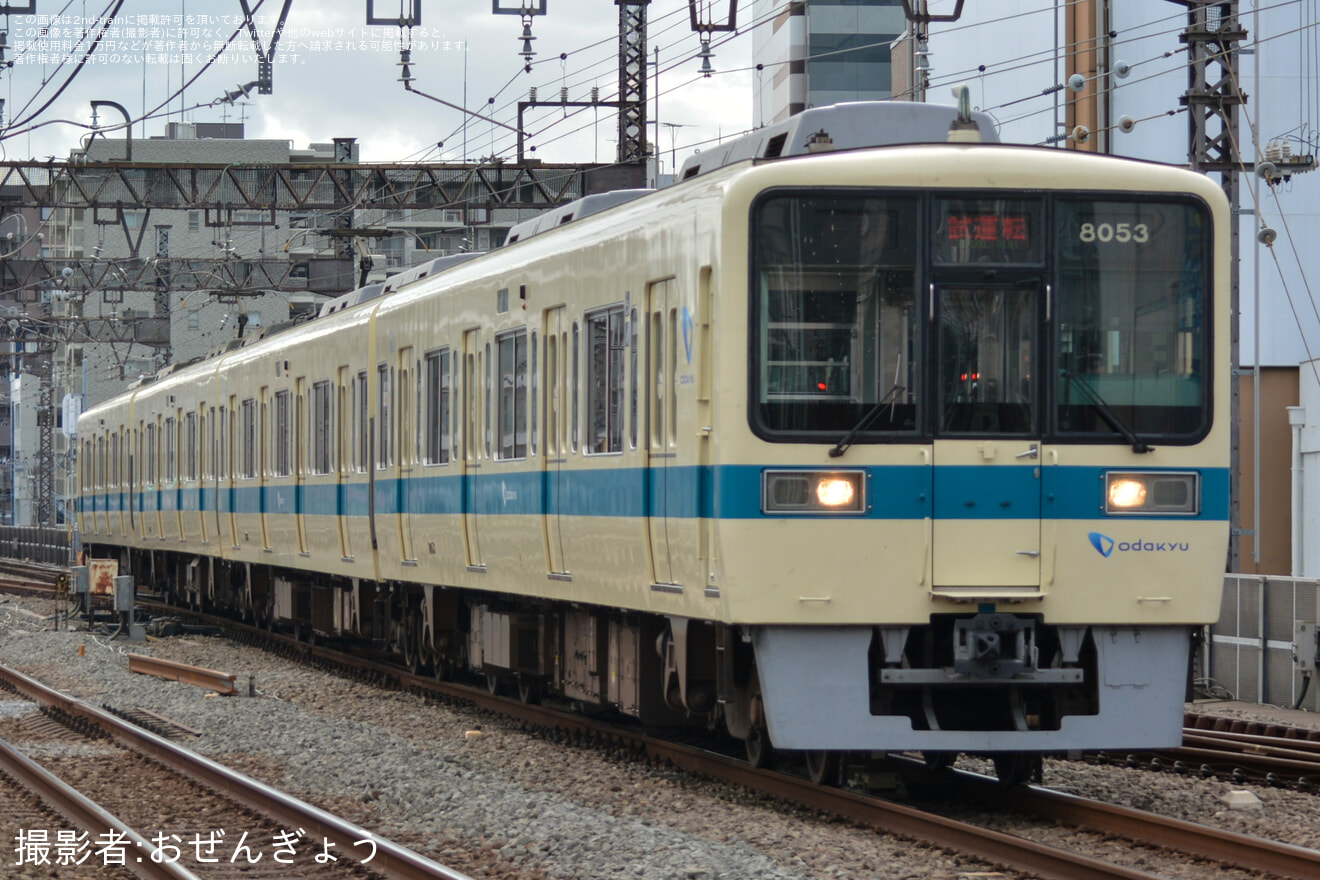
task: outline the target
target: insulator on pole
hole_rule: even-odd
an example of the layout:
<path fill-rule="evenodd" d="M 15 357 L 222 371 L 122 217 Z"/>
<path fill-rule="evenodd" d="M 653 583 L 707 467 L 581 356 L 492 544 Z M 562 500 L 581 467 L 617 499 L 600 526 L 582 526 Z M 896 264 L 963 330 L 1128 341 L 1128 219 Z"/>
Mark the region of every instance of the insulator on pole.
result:
<path fill-rule="evenodd" d="M 531 29 L 532 19 L 532 15 L 523 15 L 523 30 L 520 38 L 523 42 L 523 46 L 519 54 L 524 58 L 524 61 L 530 64 L 531 59 L 536 53 L 532 47 L 532 43 L 536 38 L 533 34 Z"/>

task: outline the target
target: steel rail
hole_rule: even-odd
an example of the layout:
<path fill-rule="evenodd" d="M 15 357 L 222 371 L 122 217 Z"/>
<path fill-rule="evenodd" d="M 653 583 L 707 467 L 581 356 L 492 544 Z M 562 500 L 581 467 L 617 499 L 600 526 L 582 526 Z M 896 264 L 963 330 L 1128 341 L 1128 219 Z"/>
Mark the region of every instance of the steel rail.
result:
<path fill-rule="evenodd" d="M 132 843 L 138 852 L 154 852 L 154 845 L 130 826 L 4 741 L 0 739 L 0 769 L 22 787 L 37 797 L 57 814 L 72 821 L 90 835 L 94 836 L 113 831 L 123 835 Z M 199 880 L 198 876 L 176 862 L 126 858 L 123 866 L 142 880 Z"/>
<path fill-rule="evenodd" d="M 0 677 L 10 682 L 18 692 L 40 703 L 55 706 L 70 714 L 84 719 L 106 731 L 115 739 L 135 751 L 152 757 L 171 769 L 197 781 L 260 813 L 329 840 L 342 852 L 365 851 L 357 848 L 357 844 L 374 843 L 376 852 L 366 866 L 395 880 L 472 880 L 466 875 L 445 867 L 388 839 L 380 837 L 357 825 L 248 777 L 141 728 L 123 721 L 102 710 L 53 689 L 15 670 L 0 665 Z"/>
<path fill-rule="evenodd" d="M 1320 774 L 1320 763 L 1313 757 L 1304 760 L 1226 749 L 1220 747 L 1206 748 L 1186 746 L 1180 748 L 1157 752 L 1162 756 L 1198 766 L 1202 764 L 1212 765 L 1217 762 L 1262 773 L 1284 774 L 1290 777 L 1313 776 Z"/>
<path fill-rule="evenodd" d="M 171 680 L 215 691 L 223 695 L 233 695 L 237 693 L 236 675 L 140 654 L 128 653 L 128 668 L 130 672 L 148 675 L 167 680 Z"/>
<path fill-rule="evenodd" d="M 943 847 L 1002 866 L 1060 880 L 1099 880 L 1103 878 L 1146 880 L 1157 876 L 1010 835 L 844 790 L 812 785 L 799 778 L 753 768 L 744 762 L 688 746 L 672 743 L 575 715 L 412 674 L 388 664 L 300 642 L 243 625 L 236 627 L 296 648 L 303 655 L 372 672 L 399 682 L 402 686 L 457 697 L 483 708 L 521 721 L 599 737 L 608 741 L 633 743 L 650 756 L 667 761 L 684 770 L 798 804 L 809 806 L 875 829 Z M 1077 823 L 1197 856 L 1237 864 L 1249 869 L 1278 863 L 1290 868 L 1282 876 L 1312 878 L 1320 876 L 1320 853 L 1131 810 L 1067 796 L 1070 813 L 1082 817 L 1093 806 L 1089 821 L 1073 820 Z M 1043 808 L 1047 800 L 1041 788 L 1008 789 L 987 778 L 981 795 L 1000 807 L 1010 798 L 1022 796 L 1022 809 L 1060 819 L 1064 801 Z M 1238 839 L 1251 852 L 1245 865 L 1241 860 L 1243 850 L 1233 848 Z M 1027 807 L 1029 792 L 1041 792 L 1035 806 Z M 1164 838 L 1152 839 L 1150 828 L 1166 829 Z M 1102 821 L 1111 808 L 1123 821 Z M 1205 834 L 1220 835 L 1226 844 L 1219 844 Z M 974 773 L 957 775 L 976 780 Z"/>
<path fill-rule="evenodd" d="M 1274 736 L 1205 731 L 1185 728 L 1183 738 L 1184 745 L 1205 745 L 1228 751 L 1293 758 L 1300 760 L 1320 761 L 1320 741 L 1293 739 Z"/>
<path fill-rule="evenodd" d="M 935 846 L 956 850 L 959 854 L 1055 880 L 1155 880 L 1158 875 L 1110 863 L 1001 832 L 840 789 L 812 785 L 805 780 L 767 770 L 753 768 L 745 762 L 703 750 L 620 729 L 591 719 L 455 686 L 440 685 L 440 689 L 483 708 L 523 721 L 599 736 L 605 739 L 636 744 L 648 755 L 686 771 L 796 804 L 805 805 L 871 828 Z M 398 677 L 402 684 L 436 689 L 437 682 L 368 661 L 364 663 Z M 319 648 L 310 648 L 309 652 L 342 661 L 342 656 Z"/>
<path fill-rule="evenodd" d="M 1184 730 L 1192 730 L 1209 735 L 1237 736 L 1256 735 L 1281 738 L 1291 741 L 1320 742 L 1320 729 L 1293 726 L 1275 721 L 1258 721 L 1195 713 L 1184 714 Z"/>
<path fill-rule="evenodd" d="M 840 789 L 815 786 L 794 777 L 754 768 L 743 762 L 686 747 L 643 737 L 648 752 L 688 771 L 698 773 L 775 797 L 821 810 L 868 827 L 939 846 L 1002 866 L 1060 880 L 1148 880 L 1156 875 L 1104 861 L 1001 832 Z"/>
<path fill-rule="evenodd" d="M 1253 871 L 1265 870 L 1280 876 L 1309 880 L 1320 877 L 1320 851 L 1257 838 L 1231 831 L 1083 798 L 1035 786 L 1020 786 L 1006 791 L 990 779 L 973 783 L 981 788 L 980 797 L 994 797 L 997 803 L 1006 802 L 1021 810 L 1067 823 L 1109 831 L 1126 838 L 1145 842 Z"/>

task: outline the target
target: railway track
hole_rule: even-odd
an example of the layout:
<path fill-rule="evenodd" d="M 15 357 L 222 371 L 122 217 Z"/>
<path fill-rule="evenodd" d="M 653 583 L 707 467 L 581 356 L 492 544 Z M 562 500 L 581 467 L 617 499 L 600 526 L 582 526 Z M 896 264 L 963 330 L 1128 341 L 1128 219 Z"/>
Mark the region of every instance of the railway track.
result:
<path fill-rule="evenodd" d="M 123 845 L 113 850 L 133 876 L 142 878 L 284 880 L 291 876 L 388 878 L 392 880 L 468 880 L 464 876 L 336 816 L 298 800 L 185 749 L 133 723 L 55 691 L 18 672 L 0 666 L 0 681 L 10 697 L 28 699 L 35 705 L 32 712 L 11 711 L 4 727 L 10 741 L 20 741 L 27 758 L 10 744 L 0 750 L 4 771 L 71 823 L 49 828 L 49 822 L 32 828 L 53 842 L 58 828 L 78 827 L 90 835 L 91 848 L 78 854 L 97 862 L 96 842 L 111 834 L 122 834 Z M 34 754 L 42 757 L 39 765 L 29 760 Z"/>
<path fill-rule="evenodd" d="M 251 643 L 274 645 L 280 653 L 360 679 L 399 687 L 427 695 L 466 700 L 482 708 L 549 730 L 575 741 L 595 742 L 639 756 L 666 762 L 688 772 L 830 814 L 853 823 L 979 858 L 988 862 L 1043 877 L 1074 878 L 1149 878 L 1157 875 L 1089 858 L 1067 849 L 1039 844 L 1024 838 L 850 790 L 815 785 L 796 775 L 749 767 L 744 761 L 697 747 L 658 738 L 576 714 L 414 674 L 373 659 L 348 654 L 237 624 L 235 630 Z M 955 784 L 991 809 L 1012 808 L 1038 819 L 1063 822 L 1102 836 L 1113 836 L 1183 854 L 1193 861 L 1206 860 L 1252 872 L 1309 880 L 1320 875 L 1320 852 L 1269 841 L 1033 787 L 1006 788 L 991 778 L 959 773 Z"/>
<path fill-rule="evenodd" d="M 712 754 L 707 750 L 665 741 L 582 717 L 409 673 L 376 659 L 346 654 L 254 628 L 226 622 L 227 629 L 236 638 L 359 680 L 409 690 L 440 699 L 457 698 L 553 732 L 555 737 L 606 744 L 607 748 L 664 761 L 684 770 L 844 818 L 850 822 L 939 846 L 1001 866 L 1046 877 L 1149 877 L 1154 875 L 1076 855 L 1067 849 L 1034 843 L 1023 838 L 885 801 L 853 791 L 815 786 L 796 776 L 753 769 L 740 760 Z M 1001 812 L 1007 807 L 1048 822 L 1061 821 L 1103 836 L 1114 836 L 1184 854 L 1190 860 L 1207 860 L 1282 877 L 1320 877 L 1320 853 L 1256 839 L 1034 788 L 1007 791 L 992 781 L 959 775 L 957 784 L 963 794 Z"/>
<path fill-rule="evenodd" d="M 36 828 L 48 833 L 49 847 L 42 858 L 35 858 L 35 851 L 30 851 L 32 864 L 16 875 L 70 880 L 88 873 L 77 864 L 77 829 L 64 826 L 72 806 L 54 807 L 31 790 L 30 776 L 40 780 L 44 771 L 0 740 L 0 837 L 17 845 Z M 135 876 L 126 866 L 98 865 L 98 876 L 111 880 L 132 880 Z M 114 827 L 112 819 L 98 823 L 105 830 Z M 16 868 L 14 860 L 7 860 L 12 877 Z M 46 781 L 46 787 L 56 787 Z"/>
<path fill-rule="evenodd" d="M 1228 779 L 1239 784 L 1251 783 L 1288 787 L 1320 794 L 1320 730 L 1227 719 L 1219 716 L 1190 714 L 1185 717 L 1182 747 L 1175 749 L 1124 754 L 1101 754 L 1094 757 L 1101 761 L 1123 761 L 1131 767 Z"/>

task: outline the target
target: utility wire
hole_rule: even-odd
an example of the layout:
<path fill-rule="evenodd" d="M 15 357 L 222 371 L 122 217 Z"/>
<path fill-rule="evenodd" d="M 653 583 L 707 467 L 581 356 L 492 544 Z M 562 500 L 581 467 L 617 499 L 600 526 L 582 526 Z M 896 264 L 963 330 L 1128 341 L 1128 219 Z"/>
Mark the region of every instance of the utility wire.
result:
<path fill-rule="evenodd" d="M 25 125 L 38 116 L 52 105 L 68 87 L 82 70 L 87 60 L 93 53 L 109 27 L 114 17 L 122 6 L 125 0 L 116 0 L 113 10 L 104 21 L 96 37 L 88 47 L 74 69 L 51 97 L 39 108 L 28 116 L 11 124 L 10 129 Z M 7 138 L 14 132 L 0 132 L 0 140 Z"/>

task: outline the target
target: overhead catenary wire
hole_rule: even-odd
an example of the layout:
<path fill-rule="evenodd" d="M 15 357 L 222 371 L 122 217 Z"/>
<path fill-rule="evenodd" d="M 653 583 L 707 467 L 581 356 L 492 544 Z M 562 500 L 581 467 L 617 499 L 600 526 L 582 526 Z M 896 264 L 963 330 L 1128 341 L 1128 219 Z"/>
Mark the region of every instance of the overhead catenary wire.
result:
<path fill-rule="evenodd" d="M 577 108 L 566 114 L 551 121 L 549 125 L 533 133 L 533 137 L 541 137 L 551 129 L 563 126 L 567 121 L 584 114 L 592 108 Z M 734 40 L 756 27 L 773 21 L 773 16 L 767 16 L 754 22 L 745 31 L 730 33 L 714 45 L 718 47 Z M 695 51 L 670 62 L 668 67 L 661 67 L 660 74 L 669 73 L 696 58 Z M 698 75 L 678 85 L 659 90 L 658 94 L 662 97 L 673 93 L 705 78 Z M 541 145 L 556 142 L 584 130 L 592 123 L 587 123 L 558 135 L 550 141 L 543 141 Z M 752 67 L 744 67 L 719 72 L 721 75 L 751 71 Z M 617 98 L 617 91 L 608 93 L 602 102 L 607 102 Z M 554 101 L 547 101 L 544 106 L 548 109 L 554 106 Z M 510 143 L 498 152 L 504 152 L 511 148 Z M 678 45 L 679 40 L 670 45 Z"/>
<path fill-rule="evenodd" d="M 0 129 L 0 141 L 16 135 L 25 133 L 55 122 L 63 122 L 103 131 L 119 130 L 152 118 L 179 96 L 219 59 L 236 38 L 244 31 L 245 25 L 240 23 L 224 44 L 216 50 L 194 75 L 153 108 L 137 117 L 132 117 L 126 122 L 108 126 L 91 126 L 65 120 L 59 120 L 27 125 L 37 115 L 52 103 L 54 98 L 47 102 L 40 111 L 30 116 L 23 123 L 15 123 L 5 129 Z M 124 0 L 118 0 L 115 10 L 104 21 L 102 35 L 113 20 Z M 266 0 L 259 0 L 253 8 L 254 16 L 264 4 Z M 196 109 L 209 104 L 199 104 L 190 109 Z M 165 115 L 171 115 L 176 111 L 167 111 Z M 19 124 L 27 127 L 18 128 Z"/>
<path fill-rule="evenodd" d="M 1320 385 L 1320 369 L 1306 337 L 1305 329 L 1285 273 L 1274 246 L 1275 241 L 1262 241 L 1272 258 L 1297 328 L 1302 345 L 1316 381 Z M 1320 310 L 1306 275 L 1305 267 L 1297 248 L 1295 239 L 1287 220 L 1287 213 L 1279 199 L 1273 180 L 1266 180 L 1272 194 L 1309 301 L 1318 323 L 1320 323 Z M 1250 133 L 1256 154 L 1260 156 L 1260 140 L 1258 128 L 1244 105 L 1242 112 Z M 1240 158 L 1242 154 L 1240 143 L 1234 134 L 1228 119 L 1221 110 L 1220 115 L 1234 155 Z M 1266 228 L 1265 220 L 1254 188 L 1248 187 L 1253 203 L 1254 215 L 1261 230 Z M 1233 90 L 1239 94 L 1243 93 L 1235 70 L 1231 65 L 1222 65 L 1231 77 Z M 1258 361 L 1261 353 L 1257 351 L 1256 356 Z"/>
<path fill-rule="evenodd" d="M 1099 91 L 1101 95 L 1107 94 L 1120 87 L 1126 87 L 1185 70 L 1190 61 L 1154 72 L 1142 77 L 1125 80 L 1120 84 L 1109 85 Z M 1320 28 L 1320 23 L 1309 23 L 1298 28 L 1278 33 L 1262 39 L 1255 40 L 1251 45 L 1259 46 L 1306 31 L 1315 31 Z M 1186 47 L 1181 47 L 1154 58 L 1131 63 L 1131 68 L 1186 53 Z M 1040 109 L 1000 121 L 1005 125 L 1031 118 L 1049 111 L 1053 108 Z M 1044 95 L 1032 95 L 984 108 L 987 113 Z M 1156 118 L 1182 112 L 1182 108 L 1144 118 Z M 1290 5 L 1300 0 L 1287 0 L 1282 5 Z M 1085 81 L 1089 84 L 1096 78 L 1089 78 Z M 1112 130 L 1115 126 L 1109 126 L 1104 130 Z"/>
<path fill-rule="evenodd" d="M 78 44 L 72 45 L 65 56 L 58 61 L 50 76 L 44 76 L 34 93 L 29 97 L 27 103 L 13 115 L 17 116 L 23 114 L 34 103 L 46 86 L 52 82 L 54 74 L 58 72 L 71 57 L 81 42 L 83 37 L 80 37 Z M 33 43 L 27 42 L 22 48 L 17 50 L 12 62 L 16 64 L 32 49 Z M 72 4 L 74 0 L 66 0 L 65 4 L 60 10 L 56 17 L 63 15 Z"/>
<path fill-rule="evenodd" d="M 71 84 L 84 67 L 87 58 L 91 56 L 100 42 L 114 17 L 122 7 L 125 0 L 114 0 L 114 7 L 103 22 L 95 38 L 90 44 L 74 69 L 51 97 L 28 116 L 11 124 L 9 128 L 16 128 L 25 125 L 50 107 Z M 11 135 L 0 129 L 0 141 Z"/>

